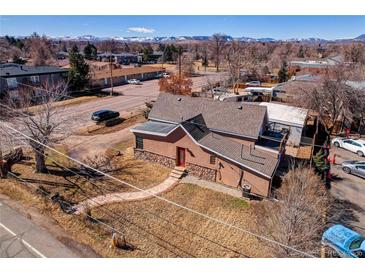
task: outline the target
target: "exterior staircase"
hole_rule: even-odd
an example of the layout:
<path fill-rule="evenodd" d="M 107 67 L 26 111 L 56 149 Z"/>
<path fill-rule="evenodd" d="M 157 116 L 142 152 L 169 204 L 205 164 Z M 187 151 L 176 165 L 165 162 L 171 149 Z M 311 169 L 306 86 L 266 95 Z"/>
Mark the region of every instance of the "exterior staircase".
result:
<path fill-rule="evenodd" d="M 181 167 L 177 166 L 171 171 L 170 176 L 170 177 L 178 179 L 181 179 L 186 173 L 185 167 Z"/>

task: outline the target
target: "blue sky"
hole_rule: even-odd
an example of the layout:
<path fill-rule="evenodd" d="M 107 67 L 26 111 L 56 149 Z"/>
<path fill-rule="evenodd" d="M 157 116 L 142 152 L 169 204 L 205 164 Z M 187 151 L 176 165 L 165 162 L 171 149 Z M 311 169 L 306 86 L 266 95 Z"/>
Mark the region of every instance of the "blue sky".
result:
<path fill-rule="evenodd" d="M 236 37 L 249 37 L 258 38 L 267 37 L 279 39 L 298 38 L 308 38 L 312 37 L 329 39 L 344 38 L 353 38 L 365 33 L 365 16 L 0 16 L 0 35 L 28 35 L 34 32 L 51 36 L 95 35 L 100 37 L 119 36 L 155 36 L 210 35 L 219 32 Z"/>

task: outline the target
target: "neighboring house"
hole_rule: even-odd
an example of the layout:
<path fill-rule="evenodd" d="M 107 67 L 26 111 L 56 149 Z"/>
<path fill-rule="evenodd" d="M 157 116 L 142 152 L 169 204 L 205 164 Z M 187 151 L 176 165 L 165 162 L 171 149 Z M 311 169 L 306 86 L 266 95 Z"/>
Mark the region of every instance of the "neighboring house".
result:
<path fill-rule="evenodd" d="M 63 81 L 67 76 L 68 70 L 57 67 L 49 66 L 39 66 L 35 67 L 11 63 L 6 63 L 4 64 L 0 64 L 0 96 L 4 96 L 7 92 L 11 98 L 18 98 L 18 91 L 22 86 L 22 84 L 25 84 L 33 86 L 39 86 L 47 84 L 54 84 L 58 82 Z"/>
<path fill-rule="evenodd" d="M 276 131 L 286 130 L 289 132 L 286 144 L 286 154 L 295 157 L 310 159 L 311 148 L 315 131 L 315 122 L 316 117 L 310 113 L 308 109 L 301 108 L 277 103 L 263 102 L 259 105 L 267 107 L 268 118 L 269 122 L 269 129 Z"/>
<path fill-rule="evenodd" d="M 289 71 L 292 73 L 296 74 L 300 72 L 301 73 L 308 74 L 323 74 L 328 68 L 342 64 L 344 64 L 344 58 L 341 54 L 336 56 L 330 57 L 324 59 L 316 60 L 299 60 L 291 61 L 289 67 Z"/>
<path fill-rule="evenodd" d="M 114 86 L 126 84 L 128 80 L 133 79 L 137 79 L 141 81 L 150 80 L 159 78 L 161 74 L 165 72 L 165 69 L 160 68 L 156 67 L 146 66 L 139 67 L 130 67 L 115 69 L 111 71 L 108 69 L 97 71 L 93 71 L 91 74 L 91 85 L 94 87 L 110 87 L 111 83 L 110 78 L 112 72 L 112 79 Z"/>
<path fill-rule="evenodd" d="M 104 53 L 98 54 L 98 59 L 99 61 L 108 62 L 110 57 L 112 57 L 115 63 L 122 64 L 129 64 L 138 63 L 142 62 L 142 57 L 137 54 L 128 53 L 126 52 L 127 53 L 114 54 Z"/>
<path fill-rule="evenodd" d="M 279 130 L 285 128 L 290 131 L 287 142 L 287 146 L 299 146 L 301 142 L 302 137 L 308 115 L 308 110 L 306 109 L 282 104 L 265 102 L 261 102 L 259 105 L 267 107 L 268 119 L 271 127 Z"/>
<path fill-rule="evenodd" d="M 189 174 L 208 180 L 217 182 L 235 188 L 241 189 L 245 185 L 250 185 L 252 193 L 266 197 L 271 195 L 272 182 L 284 150 L 284 138 L 278 137 L 274 146 L 257 145 L 265 131 L 267 122 L 267 108 L 256 104 L 250 104 L 238 102 L 221 102 L 186 96 L 180 96 L 164 93 L 160 94 L 149 115 L 149 121 L 132 129 L 135 136 L 135 158 L 153 161 L 172 168 L 176 166 L 183 166 Z"/>

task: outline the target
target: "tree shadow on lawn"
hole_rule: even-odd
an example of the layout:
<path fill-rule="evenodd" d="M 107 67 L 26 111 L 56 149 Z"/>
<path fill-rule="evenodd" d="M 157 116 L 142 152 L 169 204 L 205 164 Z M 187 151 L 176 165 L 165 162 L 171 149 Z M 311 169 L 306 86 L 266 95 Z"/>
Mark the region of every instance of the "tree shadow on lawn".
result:
<path fill-rule="evenodd" d="M 329 209 L 328 216 L 329 223 L 334 224 L 341 224 L 348 227 L 353 228 L 355 228 L 354 223 L 359 222 L 359 219 L 356 213 L 364 213 L 365 211 L 364 209 L 357 205 L 345 199 L 333 198 L 331 205 L 331 208 Z"/>
<path fill-rule="evenodd" d="M 44 180 L 31 178 L 23 178 L 21 179 L 28 183 L 33 184 L 46 185 L 55 187 L 72 188 L 76 188 L 76 185 L 72 184 L 65 183 L 61 183 L 53 181 Z"/>

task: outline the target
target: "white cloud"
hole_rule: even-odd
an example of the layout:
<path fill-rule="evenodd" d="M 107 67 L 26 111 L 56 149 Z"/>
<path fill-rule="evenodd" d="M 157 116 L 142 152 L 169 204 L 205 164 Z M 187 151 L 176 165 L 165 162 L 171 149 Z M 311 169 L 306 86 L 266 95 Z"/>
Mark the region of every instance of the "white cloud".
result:
<path fill-rule="evenodd" d="M 139 27 L 131 27 L 127 29 L 129 30 L 129 31 L 141 33 L 154 33 L 155 31 L 155 30 L 151 28 Z"/>

